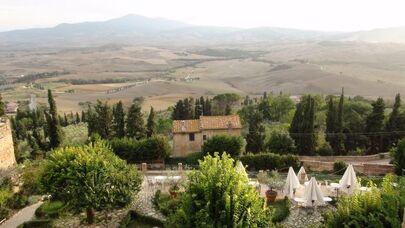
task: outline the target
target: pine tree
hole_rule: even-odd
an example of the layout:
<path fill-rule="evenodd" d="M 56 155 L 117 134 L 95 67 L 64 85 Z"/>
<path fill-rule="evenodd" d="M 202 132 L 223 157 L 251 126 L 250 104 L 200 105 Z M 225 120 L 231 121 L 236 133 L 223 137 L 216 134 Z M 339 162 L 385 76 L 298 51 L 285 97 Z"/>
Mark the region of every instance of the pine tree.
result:
<path fill-rule="evenodd" d="M 141 111 L 141 107 L 137 104 L 136 103 L 131 105 L 128 111 L 127 118 L 127 136 L 129 137 L 133 137 L 137 139 L 141 139 L 145 136 L 145 132 L 143 116 Z"/>
<path fill-rule="evenodd" d="M 152 137 L 155 133 L 156 127 L 155 117 L 155 113 L 153 107 L 151 107 L 149 115 L 147 121 L 146 130 L 146 134 L 148 138 Z"/>
<path fill-rule="evenodd" d="M 384 123 L 383 125 L 384 117 L 384 112 L 385 106 L 384 101 L 382 98 L 378 98 L 372 105 L 373 108 L 371 113 L 367 116 L 366 123 L 366 133 L 369 140 L 370 144 L 368 152 L 370 154 L 381 152 L 383 148 L 383 140 L 381 132 L 382 134 Z"/>
<path fill-rule="evenodd" d="M 97 117 L 96 122 L 96 127 L 97 131 L 96 132 L 104 139 L 108 139 L 112 137 L 113 135 L 113 126 L 112 128 L 113 120 L 113 116 L 111 107 L 106 103 L 107 102 L 103 103 L 102 102 L 98 100 L 97 103 L 94 108 Z"/>
<path fill-rule="evenodd" d="M 0 95 L 0 117 L 4 115 L 5 115 L 5 105 L 2 99 L 1 93 Z"/>
<path fill-rule="evenodd" d="M 114 106 L 113 111 L 113 116 L 114 116 L 113 120 L 113 124 L 115 135 L 116 137 L 121 138 L 125 136 L 125 114 L 122 101 L 120 101 Z"/>
<path fill-rule="evenodd" d="M 50 144 L 50 148 L 55 148 L 59 146 L 61 144 L 62 140 L 62 131 L 60 127 L 60 124 L 58 116 L 57 111 L 56 103 L 53 97 L 51 90 L 48 90 L 48 95 L 49 113 L 48 124 L 49 132 Z"/>
<path fill-rule="evenodd" d="M 397 132 L 401 130 L 400 128 L 401 124 L 400 111 L 401 101 L 400 94 L 396 94 L 395 101 L 393 106 L 392 111 L 389 116 L 388 120 L 386 124 L 386 132 L 390 133 L 389 134 L 388 137 L 385 138 L 385 142 L 384 149 L 388 150 L 396 145 L 398 141 L 398 140 L 404 135 Z"/>
<path fill-rule="evenodd" d="M 257 111 L 255 111 L 251 116 L 249 120 L 249 131 L 246 138 L 246 143 L 247 141 L 246 147 L 246 151 L 248 152 L 257 153 L 263 151 L 264 148 L 265 130 L 264 126 L 262 124 L 263 118 L 261 114 Z"/>

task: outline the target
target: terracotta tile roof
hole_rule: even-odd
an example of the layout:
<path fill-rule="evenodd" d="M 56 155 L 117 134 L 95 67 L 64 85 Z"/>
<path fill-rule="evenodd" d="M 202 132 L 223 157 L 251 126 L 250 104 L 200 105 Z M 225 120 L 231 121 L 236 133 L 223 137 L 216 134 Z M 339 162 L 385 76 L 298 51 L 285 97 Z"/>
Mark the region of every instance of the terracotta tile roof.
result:
<path fill-rule="evenodd" d="M 219 129 L 238 128 L 242 128 L 239 116 L 237 115 L 230 115 L 226 116 L 201 116 L 200 119 L 200 123 L 201 129 L 207 130 L 210 129 Z"/>
<path fill-rule="evenodd" d="M 227 116 L 201 116 L 200 119 L 194 120 L 174 120 L 172 130 L 173 133 L 183 133 L 198 132 L 202 130 L 221 129 L 235 128 L 238 129 L 242 128 L 239 116 L 235 115 L 231 115 Z"/>
<path fill-rule="evenodd" d="M 198 119 L 194 119 L 196 120 L 175 120 L 173 121 L 172 130 L 173 133 L 180 133 L 199 132 L 200 130 L 200 120 Z"/>

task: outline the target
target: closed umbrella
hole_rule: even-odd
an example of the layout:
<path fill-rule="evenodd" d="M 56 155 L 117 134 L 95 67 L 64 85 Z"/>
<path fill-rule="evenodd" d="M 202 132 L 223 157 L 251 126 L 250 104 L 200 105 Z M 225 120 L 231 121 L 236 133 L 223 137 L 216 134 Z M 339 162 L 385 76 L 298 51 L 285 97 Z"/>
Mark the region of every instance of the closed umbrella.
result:
<path fill-rule="evenodd" d="M 349 194 L 351 194 L 356 190 L 358 189 L 358 184 L 355 171 L 354 170 L 353 165 L 350 164 L 347 168 L 343 176 L 339 182 L 340 188 L 341 186 L 340 190 L 345 192 Z"/>
<path fill-rule="evenodd" d="M 302 165 L 297 175 L 298 178 L 300 183 L 304 183 L 304 182 L 308 181 L 308 177 L 305 170 L 303 166 Z"/>
<path fill-rule="evenodd" d="M 235 166 L 236 171 L 244 175 L 248 178 L 248 175 L 246 171 L 244 166 L 243 165 L 241 161 L 238 161 L 236 165 Z"/>
<path fill-rule="evenodd" d="M 315 178 L 313 177 L 312 177 L 309 182 L 309 184 L 305 187 L 304 198 L 304 202 L 305 206 L 310 206 L 323 205 L 325 204 L 324 197 L 319 187 Z"/>
<path fill-rule="evenodd" d="M 288 173 L 286 181 L 284 188 L 285 193 L 288 197 L 292 198 L 295 193 L 296 190 L 300 185 L 299 181 L 292 167 L 290 167 Z"/>

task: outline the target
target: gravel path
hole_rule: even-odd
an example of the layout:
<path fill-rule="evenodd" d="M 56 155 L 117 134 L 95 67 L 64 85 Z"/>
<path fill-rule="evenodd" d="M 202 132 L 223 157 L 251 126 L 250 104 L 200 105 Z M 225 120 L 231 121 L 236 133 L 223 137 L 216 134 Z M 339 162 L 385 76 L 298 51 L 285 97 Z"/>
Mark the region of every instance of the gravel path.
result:
<path fill-rule="evenodd" d="M 35 210 L 44 202 L 41 201 L 26 207 L 22 209 L 11 217 L 11 218 L 5 221 L 0 227 L 9 228 L 14 228 L 23 223 L 30 220 L 34 217 Z"/>
<path fill-rule="evenodd" d="M 134 201 L 132 209 L 136 211 L 138 213 L 145 216 L 149 216 L 155 218 L 159 220 L 164 221 L 166 220 L 165 216 L 160 213 L 160 212 L 156 210 L 153 204 L 152 200 L 154 196 L 157 189 L 147 187 L 148 184 L 145 180 L 143 183 L 142 189 L 138 194 L 137 199 Z"/>

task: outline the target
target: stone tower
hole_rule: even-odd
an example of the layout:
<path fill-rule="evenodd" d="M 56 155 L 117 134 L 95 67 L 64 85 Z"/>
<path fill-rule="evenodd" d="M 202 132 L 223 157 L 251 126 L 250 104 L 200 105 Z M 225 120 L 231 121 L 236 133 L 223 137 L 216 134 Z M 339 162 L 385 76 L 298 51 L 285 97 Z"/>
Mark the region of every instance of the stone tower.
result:
<path fill-rule="evenodd" d="M 0 116 L 0 170 L 10 168 L 16 165 L 16 160 L 14 152 L 14 148 L 11 129 L 10 122 L 7 118 L 1 118 Z"/>

